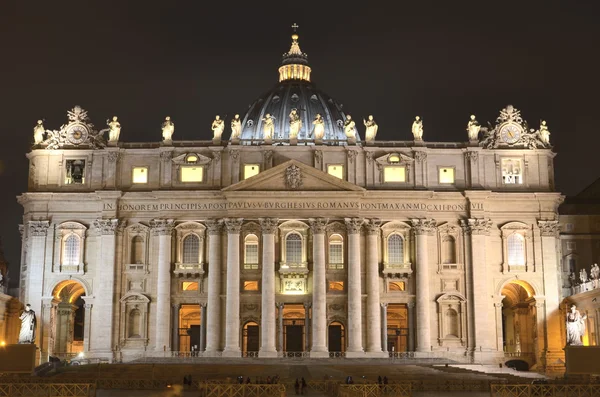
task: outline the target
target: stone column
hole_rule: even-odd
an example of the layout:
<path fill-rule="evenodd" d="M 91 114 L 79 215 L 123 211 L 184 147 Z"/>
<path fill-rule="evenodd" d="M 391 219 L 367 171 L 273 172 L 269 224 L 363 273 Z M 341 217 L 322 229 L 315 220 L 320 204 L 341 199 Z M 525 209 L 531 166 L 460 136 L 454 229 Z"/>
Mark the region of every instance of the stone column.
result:
<path fill-rule="evenodd" d="M 95 306 L 92 332 L 93 342 L 91 349 L 96 357 L 100 356 L 112 360 L 113 340 L 112 341 L 115 297 L 115 284 L 116 268 L 115 264 L 116 242 L 115 234 L 119 223 L 118 219 L 98 219 L 94 221 L 95 230 L 100 235 L 101 265 L 96 268 Z M 169 314 L 167 310 L 167 319 Z"/>
<path fill-rule="evenodd" d="M 372 219 L 366 223 L 367 237 L 367 259 L 366 270 L 367 308 L 366 312 L 367 332 L 367 352 L 370 357 L 384 357 L 385 355 L 382 350 L 381 345 L 381 313 L 380 304 L 379 273 L 378 250 L 378 239 L 380 231 L 380 219 Z"/>
<path fill-rule="evenodd" d="M 172 306 L 172 319 L 173 319 L 172 323 L 173 327 L 172 332 L 172 350 L 176 352 L 180 351 L 179 346 L 179 327 L 180 329 L 179 320 L 180 304 L 175 302 Z"/>
<path fill-rule="evenodd" d="M 276 327 L 275 322 L 276 320 L 275 313 L 275 235 L 279 219 L 273 218 L 260 218 L 262 233 L 263 252 L 262 259 L 262 280 L 261 303 L 261 344 L 259 352 L 259 357 L 277 357 L 277 352 L 275 346 Z"/>
<path fill-rule="evenodd" d="M 221 324 L 221 300 L 220 296 L 221 290 L 221 275 L 222 271 L 221 254 L 221 242 L 222 220 L 209 220 L 205 222 L 207 227 L 209 236 L 208 281 L 207 304 L 207 313 L 206 320 L 202 318 L 203 324 L 206 324 L 206 356 L 216 356 L 220 348 Z"/>
<path fill-rule="evenodd" d="M 430 330 L 431 326 L 430 313 L 431 305 L 432 301 L 429 290 L 430 285 L 429 272 L 428 249 L 427 244 L 428 236 L 433 234 L 437 222 L 433 219 L 426 219 L 412 219 L 411 221 L 416 238 L 416 313 L 418 322 L 416 327 L 417 341 L 416 352 L 431 352 L 431 337 Z"/>
<path fill-rule="evenodd" d="M 495 350 L 494 335 L 495 327 L 490 319 L 492 313 L 494 312 L 492 308 L 491 295 L 488 290 L 488 276 L 486 258 L 486 236 L 489 235 L 492 223 L 490 219 L 481 218 L 467 219 L 466 230 L 467 234 L 470 235 L 471 259 L 471 276 L 467 275 L 467 281 L 471 287 L 471 312 L 474 324 L 474 337 L 473 346 L 476 351 L 488 351 Z"/>
<path fill-rule="evenodd" d="M 26 293 L 26 302 L 23 304 L 30 304 L 35 313 L 42 313 L 43 279 L 44 281 L 44 268 L 46 252 L 46 243 L 47 233 L 49 226 L 49 221 L 45 220 L 38 221 L 29 221 L 26 239 L 29 249 L 27 266 Z M 38 321 L 36 333 L 36 339 L 40 341 L 42 326 L 41 321 Z"/>
<path fill-rule="evenodd" d="M 224 220 L 227 230 L 228 235 L 227 256 L 226 321 L 225 347 L 223 353 L 223 357 L 241 357 L 240 340 L 240 254 L 240 232 L 243 220 L 242 218 L 226 218 Z"/>
<path fill-rule="evenodd" d="M 87 353 L 90 349 L 90 337 L 91 323 L 92 313 L 94 298 L 91 297 L 81 296 L 84 301 L 84 330 L 83 328 L 84 337 L 83 335 L 84 341 L 84 353 Z"/>
<path fill-rule="evenodd" d="M 284 303 L 277 303 L 276 306 L 278 310 L 278 318 L 279 330 L 278 347 L 278 351 L 283 354 L 283 315 Z"/>
<path fill-rule="evenodd" d="M 325 249 L 325 231 L 328 220 L 324 218 L 311 219 L 309 221 L 312 233 L 313 255 L 313 278 L 312 301 L 312 344 L 310 354 L 312 358 L 320 358 L 329 357 L 328 349 L 326 341 L 327 324 L 326 311 L 327 300 L 326 291 L 326 272 Z"/>
<path fill-rule="evenodd" d="M 540 228 L 542 252 L 544 292 L 545 299 L 543 308 L 538 309 L 538 319 L 546 317 L 544 335 L 546 339 L 544 352 L 546 364 L 551 364 L 560 359 L 564 361 L 564 350 L 562 350 L 565 344 L 560 332 L 557 332 L 561 327 L 563 320 L 560 314 L 560 287 L 558 283 L 558 273 L 560 269 L 557 258 L 557 247 L 560 243 L 558 235 L 559 229 L 558 221 L 538 221 L 538 227 Z M 539 315 L 543 311 L 544 316 Z M 539 291 L 534 292 L 541 295 Z"/>
<path fill-rule="evenodd" d="M 310 309 L 312 305 L 311 302 L 307 302 L 303 304 L 305 311 L 305 324 L 304 328 L 305 338 L 305 347 L 303 351 L 309 351 L 309 335 L 310 313 Z"/>
<path fill-rule="evenodd" d="M 387 311 L 388 303 L 381 303 L 381 319 L 382 323 L 381 328 L 381 332 L 382 348 L 383 352 L 387 353 L 388 352 L 387 343 Z"/>
<path fill-rule="evenodd" d="M 201 305 L 200 303 L 201 311 L 201 318 L 200 339 L 200 344 L 199 349 L 200 353 L 205 351 L 206 343 L 206 321 L 207 305 L 206 303 L 202 303 Z"/>
<path fill-rule="evenodd" d="M 162 352 L 171 350 L 170 341 L 170 310 L 171 304 L 170 300 L 171 272 L 171 239 L 174 222 L 172 219 L 155 219 L 150 221 L 153 233 L 158 239 L 157 284 L 157 290 L 155 335 L 155 351 Z"/>
<path fill-rule="evenodd" d="M 415 352 L 415 342 L 414 338 L 416 330 L 415 329 L 415 314 L 414 312 L 415 302 L 407 302 L 408 320 L 408 352 Z"/>
<path fill-rule="evenodd" d="M 348 321 L 347 335 L 348 341 L 347 357 L 364 357 L 362 343 L 362 305 L 361 282 L 360 255 L 360 233 L 363 219 L 359 218 L 345 218 L 348 240 Z"/>

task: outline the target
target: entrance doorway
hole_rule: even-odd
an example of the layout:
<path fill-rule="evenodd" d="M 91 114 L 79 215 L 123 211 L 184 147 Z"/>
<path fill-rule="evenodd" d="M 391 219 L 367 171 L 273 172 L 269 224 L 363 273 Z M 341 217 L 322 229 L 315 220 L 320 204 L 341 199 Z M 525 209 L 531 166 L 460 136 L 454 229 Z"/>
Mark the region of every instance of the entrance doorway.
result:
<path fill-rule="evenodd" d="M 339 322 L 331 322 L 328 328 L 328 346 L 329 352 L 345 352 L 345 343 L 344 326 Z"/>
<path fill-rule="evenodd" d="M 184 352 L 191 352 L 194 347 L 194 351 L 200 351 L 203 346 L 201 339 L 201 328 L 202 322 L 200 304 L 182 304 L 179 311 L 179 351 Z"/>
<path fill-rule="evenodd" d="M 503 330 L 502 334 L 503 348 L 505 352 L 516 354 L 537 356 L 538 349 L 537 344 L 538 340 L 537 335 L 537 310 L 535 304 L 535 292 L 532 286 L 527 282 L 520 280 L 513 280 L 504 286 L 501 293 L 505 297 L 502 302 L 502 326 Z"/>
<path fill-rule="evenodd" d="M 388 352 L 406 352 L 408 345 L 408 337 L 409 333 L 408 324 L 408 310 L 406 304 L 395 304 L 389 303 L 387 309 L 387 346 Z"/>
<path fill-rule="evenodd" d="M 75 280 L 67 280 L 59 283 L 54 289 L 53 292 L 54 301 L 51 312 L 53 328 L 51 335 L 49 350 L 50 355 L 62 358 L 67 358 L 84 351 L 84 325 L 87 320 L 85 317 L 84 300 L 80 297 L 85 294 L 84 286 Z"/>
<path fill-rule="evenodd" d="M 283 317 L 283 324 L 284 330 L 283 334 L 284 342 L 283 344 L 285 352 L 304 352 L 306 349 L 306 344 L 305 309 L 303 304 L 287 304 L 284 306 Z"/>
<path fill-rule="evenodd" d="M 260 345 L 259 326 L 256 322 L 248 322 L 243 326 L 243 331 L 242 350 L 243 356 L 256 356 L 259 350 Z"/>

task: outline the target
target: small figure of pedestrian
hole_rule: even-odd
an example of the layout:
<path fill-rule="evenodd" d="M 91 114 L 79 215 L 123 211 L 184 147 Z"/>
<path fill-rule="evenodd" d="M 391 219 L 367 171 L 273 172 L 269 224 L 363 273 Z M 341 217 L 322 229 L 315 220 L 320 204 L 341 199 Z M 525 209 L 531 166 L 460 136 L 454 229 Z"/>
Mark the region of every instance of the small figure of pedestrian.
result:
<path fill-rule="evenodd" d="M 305 377 L 302 377 L 301 382 L 301 394 L 305 394 L 305 391 L 307 387 L 307 384 L 304 378 Z"/>
<path fill-rule="evenodd" d="M 383 380 L 384 385 L 387 385 L 388 383 L 388 379 L 386 375 L 385 377 L 384 375 Z"/>
<path fill-rule="evenodd" d="M 382 378 L 379 374 L 378 379 L 378 384 L 380 384 L 381 385 L 383 381 L 382 382 Z"/>
<path fill-rule="evenodd" d="M 297 396 L 299 393 L 300 388 L 300 384 L 298 379 L 297 377 L 294 385 L 295 392 Z"/>
<path fill-rule="evenodd" d="M 248 376 L 246 380 L 246 384 L 251 384 L 251 380 L 249 376 Z"/>

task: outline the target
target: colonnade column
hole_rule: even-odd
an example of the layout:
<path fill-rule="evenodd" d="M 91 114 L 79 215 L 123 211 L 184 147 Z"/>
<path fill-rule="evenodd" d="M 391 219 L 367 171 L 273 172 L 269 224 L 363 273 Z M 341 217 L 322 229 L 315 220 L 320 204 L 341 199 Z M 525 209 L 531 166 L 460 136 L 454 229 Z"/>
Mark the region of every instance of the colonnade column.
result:
<path fill-rule="evenodd" d="M 112 339 L 113 331 L 114 302 L 115 298 L 115 264 L 116 242 L 115 234 L 119 222 L 118 219 L 96 219 L 94 223 L 95 230 L 100 236 L 101 264 L 96 270 L 96 280 L 99 282 L 95 289 L 95 316 L 92 333 L 94 334 L 94 343 L 91 348 L 95 352 L 95 356 L 102 355 L 104 358 L 113 359 L 112 351 L 113 347 Z M 166 312 L 167 339 L 169 334 L 168 328 L 169 324 L 168 320 L 170 317 L 169 308 L 167 305 Z"/>
<path fill-rule="evenodd" d="M 221 275 L 222 271 L 221 254 L 221 241 L 222 221 L 213 219 L 205 222 L 209 236 L 208 278 L 207 305 L 207 314 L 206 319 L 202 317 L 203 324 L 206 324 L 206 351 L 205 356 L 216 356 L 220 348 L 221 326 L 221 300 L 220 296 L 221 290 Z"/>
<path fill-rule="evenodd" d="M 243 220 L 242 218 L 224 218 L 228 236 L 227 249 L 227 266 L 226 311 L 226 324 L 225 347 L 223 353 L 224 357 L 241 357 L 240 340 L 240 261 L 240 232 Z"/>
<path fill-rule="evenodd" d="M 171 308 L 170 295 L 171 273 L 171 238 L 174 222 L 172 219 L 155 219 L 150 221 L 154 236 L 158 236 L 158 255 L 157 280 L 156 325 L 155 349 L 157 352 L 164 351 L 170 351 L 170 328 Z"/>
<path fill-rule="evenodd" d="M 279 330 L 278 335 L 279 333 L 278 340 L 278 351 L 282 354 L 284 349 L 283 342 L 283 315 L 284 303 L 277 303 L 276 306 L 278 310 L 278 318 Z"/>
<path fill-rule="evenodd" d="M 261 303 L 261 343 L 259 353 L 259 357 L 277 357 L 277 352 L 275 346 L 276 327 L 275 306 L 275 234 L 278 223 L 278 218 L 259 218 L 262 231 L 263 252 L 262 259 L 262 280 Z"/>
<path fill-rule="evenodd" d="M 429 290 L 429 271 L 427 237 L 433 234 L 437 222 L 433 219 L 423 219 L 412 219 L 411 221 L 416 238 L 416 311 L 418 323 L 416 327 L 417 341 L 416 352 L 429 352 L 431 349 L 431 337 L 430 330 L 431 326 L 430 315 L 430 307 L 432 301 Z"/>
<path fill-rule="evenodd" d="M 481 218 L 475 218 L 473 219 L 468 219 L 465 230 L 470 237 L 471 259 L 471 276 L 467 280 L 471 288 L 471 312 L 474 324 L 474 340 L 472 346 L 477 351 L 491 351 L 495 345 L 492 334 L 496 328 L 491 321 L 492 306 L 491 295 L 488 290 L 488 276 L 486 258 L 486 237 L 490 232 L 492 222 L 491 219 Z"/>
<path fill-rule="evenodd" d="M 364 357 L 362 343 L 362 305 L 361 282 L 360 255 L 360 235 L 363 219 L 359 218 L 345 218 L 348 240 L 348 333 L 347 331 L 348 342 L 347 357 Z"/>
<path fill-rule="evenodd" d="M 328 357 L 328 350 L 326 342 L 326 333 L 327 329 L 326 316 L 326 306 L 327 302 L 326 289 L 326 274 L 325 251 L 325 231 L 328 220 L 324 218 L 318 218 L 314 219 L 309 219 L 313 241 L 313 272 L 312 317 L 312 344 L 310 352 L 311 357 Z"/>
<path fill-rule="evenodd" d="M 374 357 L 384 357 L 385 355 L 382 350 L 381 343 L 381 314 L 380 303 L 379 272 L 378 249 L 378 239 L 380 231 L 380 225 L 381 223 L 379 219 L 372 219 L 365 224 L 367 231 L 367 239 L 366 244 L 367 254 L 366 273 L 367 305 L 366 315 L 367 329 L 367 355 Z"/>
<path fill-rule="evenodd" d="M 381 317 L 382 321 L 381 332 L 382 348 L 384 353 L 388 353 L 387 344 L 388 346 L 387 339 L 387 309 L 388 303 L 382 303 L 380 304 L 381 308 Z"/>

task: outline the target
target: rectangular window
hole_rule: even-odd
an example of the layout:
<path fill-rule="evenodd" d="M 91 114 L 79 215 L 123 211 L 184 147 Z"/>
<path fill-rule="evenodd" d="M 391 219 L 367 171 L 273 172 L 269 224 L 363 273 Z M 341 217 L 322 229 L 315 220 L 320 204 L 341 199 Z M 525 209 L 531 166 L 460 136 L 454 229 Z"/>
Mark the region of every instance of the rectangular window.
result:
<path fill-rule="evenodd" d="M 523 184 L 523 174 L 522 159 L 514 159 L 506 158 L 501 160 L 502 180 L 503 184 Z"/>
<path fill-rule="evenodd" d="M 244 179 L 247 179 L 260 173 L 260 169 L 259 165 L 255 164 L 248 164 L 244 165 Z"/>
<path fill-rule="evenodd" d="M 133 184 L 146 184 L 148 181 L 148 168 L 146 167 L 134 167 L 132 171 L 132 180 Z"/>
<path fill-rule="evenodd" d="M 455 180 L 455 172 L 454 168 L 448 167 L 441 167 L 443 168 L 439 168 L 439 183 L 442 184 L 453 184 Z"/>
<path fill-rule="evenodd" d="M 388 291 L 393 292 L 405 291 L 405 282 L 403 281 L 396 281 L 392 282 L 389 282 L 388 287 Z"/>
<path fill-rule="evenodd" d="M 247 243 L 246 246 L 246 258 L 245 263 L 248 264 L 258 264 L 258 244 L 253 244 Z"/>
<path fill-rule="evenodd" d="M 203 166 L 181 166 L 181 182 L 203 182 Z"/>
<path fill-rule="evenodd" d="M 243 285 L 244 291 L 259 291 L 259 285 L 258 281 L 244 281 Z"/>
<path fill-rule="evenodd" d="M 85 160 L 79 159 L 75 159 L 73 160 L 66 160 L 65 184 L 85 184 Z"/>
<path fill-rule="evenodd" d="M 343 179 L 343 166 L 338 164 L 334 164 L 336 165 L 328 165 L 327 170 L 328 174 L 329 174 L 336 177 L 340 179 Z"/>
<path fill-rule="evenodd" d="M 343 292 L 344 290 L 344 282 L 342 281 L 329 281 L 328 284 L 328 290 L 334 292 Z"/>
<path fill-rule="evenodd" d="M 397 166 L 384 166 L 384 183 L 402 182 L 406 182 L 405 167 Z"/>
<path fill-rule="evenodd" d="M 198 289 L 199 285 L 198 282 L 192 282 L 184 281 L 182 284 L 182 290 L 185 291 L 198 291 L 199 287 Z"/>

